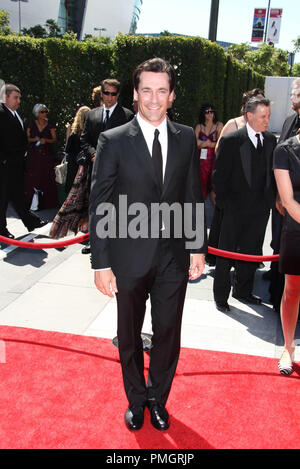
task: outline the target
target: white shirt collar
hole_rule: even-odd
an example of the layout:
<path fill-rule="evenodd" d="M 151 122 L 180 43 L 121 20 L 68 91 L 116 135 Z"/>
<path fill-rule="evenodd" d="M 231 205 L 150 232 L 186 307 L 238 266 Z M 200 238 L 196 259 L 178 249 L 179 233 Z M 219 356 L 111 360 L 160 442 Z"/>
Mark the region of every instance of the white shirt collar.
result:
<path fill-rule="evenodd" d="M 106 110 L 110 111 L 109 112 L 109 117 L 110 117 L 116 107 L 118 103 L 114 103 L 116 104 L 112 106 L 113 107 L 107 108 L 106 108 L 104 104 L 103 107 L 103 120 L 105 119 L 106 115 Z"/>
<path fill-rule="evenodd" d="M 159 141 L 161 145 L 163 162 L 163 175 L 164 175 L 166 164 L 167 158 L 168 142 L 167 119 L 166 117 L 157 127 L 148 122 L 141 117 L 139 113 L 137 113 L 136 117 L 141 129 L 147 145 L 150 155 L 152 155 L 152 148 L 155 128 L 159 130 Z"/>
<path fill-rule="evenodd" d="M 264 139 L 262 132 L 257 132 L 250 126 L 248 122 L 247 121 L 246 126 L 247 132 L 249 137 L 253 144 L 254 144 L 255 148 L 257 147 L 257 139 L 256 134 L 259 134 L 260 136 L 261 143 L 263 143 L 263 139 Z"/>
<path fill-rule="evenodd" d="M 7 106 L 4 104 L 7 109 L 11 112 L 13 116 L 17 117 L 22 126 L 23 127 L 24 127 L 23 124 L 23 122 L 21 118 L 17 112 L 15 109 L 15 111 L 11 109 Z"/>
<path fill-rule="evenodd" d="M 139 124 L 143 132 L 147 133 L 147 134 L 151 133 L 152 140 L 153 138 L 155 129 L 159 129 L 160 135 L 163 134 L 167 133 L 167 120 L 166 116 L 165 118 L 157 127 L 152 124 L 148 122 L 140 116 L 139 111 L 136 116 Z"/>

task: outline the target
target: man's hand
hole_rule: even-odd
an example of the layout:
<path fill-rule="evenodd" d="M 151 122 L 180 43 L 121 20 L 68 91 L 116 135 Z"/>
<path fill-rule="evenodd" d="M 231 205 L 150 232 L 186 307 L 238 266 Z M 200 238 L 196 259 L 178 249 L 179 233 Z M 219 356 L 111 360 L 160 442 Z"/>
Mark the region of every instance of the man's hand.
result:
<path fill-rule="evenodd" d="M 192 262 L 189 271 L 189 280 L 194 280 L 200 277 L 201 276 L 204 269 L 205 263 L 205 258 L 204 254 L 192 254 Z"/>
<path fill-rule="evenodd" d="M 94 276 L 94 282 L 98 290 L 105 295 L 109 296 L 109 297 L 113 298 L 113 293 L 118 293 L 116 279 L 111 269 L 106 269 L 108 270 L 95 271 Z"/>

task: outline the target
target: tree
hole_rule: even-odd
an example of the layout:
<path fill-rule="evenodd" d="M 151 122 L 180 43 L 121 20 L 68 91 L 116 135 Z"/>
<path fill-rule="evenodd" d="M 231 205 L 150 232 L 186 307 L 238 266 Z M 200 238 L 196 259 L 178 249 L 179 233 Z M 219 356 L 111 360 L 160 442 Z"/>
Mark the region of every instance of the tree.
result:
<path fill-rule="evenodd" d="M 293 65 L 291 75 L 296 77 L 300 77 L 300 63 L 297 63 Z"/>
<path fill-rule="evenodd" d="M 61 28 L 53 19 L 47 19 L 45 25 L 46 28 L 48 32 L 48 37 L 58 37 L 60 36 Z"/>
<path fill-rule="evenodd" d="M 252 49 L 248 43 L 243 43 L 239 45 L 234 44 L 228 48 L 228 53 L 235 58 L 244 63 L 260 74 L 267 76 L 289 76 L 289 69 L 288 60 L 289 52 L 276 48 L 271 44 L 262 43 L 257 49 Z"/>
<path fill-rule="evenodd" d="M 300 37 L 299 35 L 297 39 L 292 41 L 294 44 L 294 53 L 300 52 Z"/>
<path fill-rule="evenodd" d="M 240 61 L 244 61 L 245 59 L 246 53 L 250 52 L 252 49 L 251 45 L 248 43 L 242 43 L 240 44 L 232 44 L 232 45 L 228 47 L 228 54 Z"/>
<path fill-rule="evenodd" d="M 47 31 L 44 27 L 39 24 L 29 28 L 22 28 L 21 32 L 22 32 L 23 35 L 25 35 L 37 38 L 46 38 L 47 36 Z"/>
<path fill-rule="evenodd" d="M 12 31 L 10 27 L 9 26 L 9 13 L 4 10 L 0 10 L 0 35 L 7 35 L 12 34 Z"/>

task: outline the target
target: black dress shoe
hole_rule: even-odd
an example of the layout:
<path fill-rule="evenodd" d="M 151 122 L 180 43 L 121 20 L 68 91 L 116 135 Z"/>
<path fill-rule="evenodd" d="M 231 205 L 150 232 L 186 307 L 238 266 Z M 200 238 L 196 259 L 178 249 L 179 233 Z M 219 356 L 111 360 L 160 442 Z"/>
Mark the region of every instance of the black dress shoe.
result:
<path fill-rule="evenodd" d="M 141 429 L 143 425 L 144 421 L 144 406 L 139 406 L 131 405 L 127 410 L 125 414 L 125 423 L 128 429 L 132 431 L 135 431 Z"/>
<path fill-rule="evenodd" d="M 233 293 L 232 296 L 240 301 L 252 304 L 256 304 L 257 305 L 261 304 L 262 301 L 261 298 L 255 295 L 251 294 L 250 295 L 245 297 L 237 295 Z"/>
<path fill-rule="evenodd" d="M 229 304 L 226 302 L 221 302 L 215 301 L 216 306 L 217 310 L 221 311 L 222 312 L 227 312 L 231 311 L 230 308 Z"/>
<path fill-rule="evenodd" d="M 5 228 L 6 229 L 4 229 L 0 231 L 0 235 L 7 238 L 14 239 L 14 235 L 12 234 Z"/>
<path fill-rule="evenodd" d="M 82 248 L 81 253 L 84 254 L 89 254 L 91 252 L 90 245 L 86 245 L 86 246 Z"/>
<path fill-rule="evenodd" d="M 159 430 L 163 431 L 168 429 L 170 424 L 169 421 L 169 415 L 167 411 L 163 405 L 155 401 L 150 401 L 148 402 L 148 406 L 151 416 L 151 422 L 152 426 L 158 430 Z"/>
<path fill-rule="evenodd" d="M 40 228 L 48 224 L 49 222 L 48 220 L 44 220 L 38 219 L 37 221 L 32 224 L 28 226 L 27 227 L 27 228 L 29 232 L 34 230 L 35 229 Z"/>

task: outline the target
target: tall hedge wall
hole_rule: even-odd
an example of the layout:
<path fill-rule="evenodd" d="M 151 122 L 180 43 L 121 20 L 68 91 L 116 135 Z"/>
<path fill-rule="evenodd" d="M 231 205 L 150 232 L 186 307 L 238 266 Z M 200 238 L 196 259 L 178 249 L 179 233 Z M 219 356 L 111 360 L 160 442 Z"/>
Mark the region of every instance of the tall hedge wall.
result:
<path fill-rule="evenodd" d="M 197 123 L 199 110 L 203 102 L 210 102 L 217 108 L 219 119 L 224 122 L 240 113 L 241 96 L 244 91 L 256 87 L 264 88 L 264 77 L 252 71 L 227 55 L 221 47 L 201 38 L 170 37 L 149 38 L 141 36 L 128 36 L 118 35 L 111 44 L 72 41 L 52 38 L 46 39 L 35 39 L 27 37 L 9 36 L 0 36 L 0 78 L 6 82 L 12 82 L 21 88 L 22 96 L 21 114 L 29 120 L 33 118 L 32 113 L 33 105 L 38 102 L 46 104 L 50 110 L 49 119 L 57 124 L 57 130 L 60 147 L 64 143 L 66 123 L 71 122 L 78 107 L 82 105 L 91 105 L 91 91 L 101 80 L 110 76 L 118 78 L 122 85 L 120 102 L 130 109 L 132 104 L 132 73 L 136 65 L 150 57 L 159 56 L 169 60 L 175 68 L 177 78 L 175 91 L 176 97 L 173 109 L 176 121 L 193 126 Z"/>

